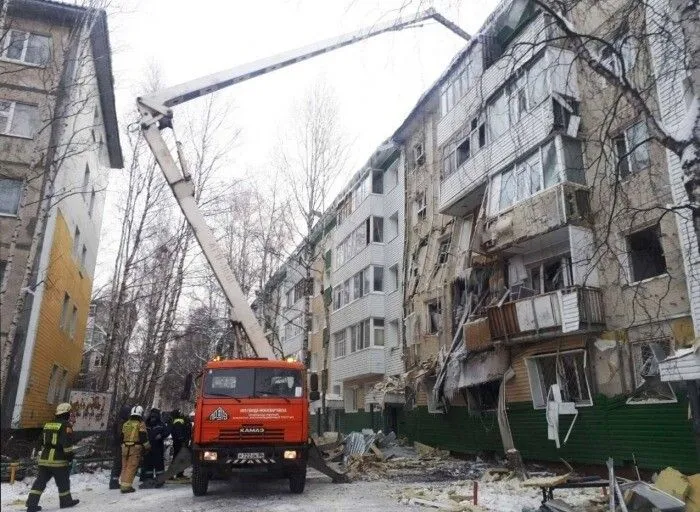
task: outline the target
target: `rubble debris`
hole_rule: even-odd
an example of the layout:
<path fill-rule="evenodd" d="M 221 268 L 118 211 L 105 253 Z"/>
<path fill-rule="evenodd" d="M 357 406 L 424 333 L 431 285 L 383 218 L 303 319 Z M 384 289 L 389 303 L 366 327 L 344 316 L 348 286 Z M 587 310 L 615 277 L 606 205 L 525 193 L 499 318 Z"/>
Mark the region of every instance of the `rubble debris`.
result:
<path fill-rule="evenodd" d="M 690 488 L 688 497 L 686 501 L 687 512 L 700 512 L 700 473 L 687 476 Z"/>
<path fill-rule="evenodd" d="M 449 457 L 449 451 L 436 448 L 416 441 L 414 442 L 414 446 L 420 456 L 429 458 L 433 457 L 444 458 Z"/>
<path fill-rule="evenodd" d="M 660 472 L 654 483 L 657 488 L 681 500 L 685 501 L 689 495 L 690 487 L 687 477 L 674 468 L 668 467 Z"/>
<path fill-rule="evenodd" d="M 633 512 L 651 510 L 662 512 L 681 512 L 687 510 L 683 501 L 643 481 L 634 481 L 625 483 L 619 485 L 620 489 L 624 492 L 624 502 L 629 512 Z"/>
<path fill-rule="evenodd" d="M 551 487 L 563 484 L 567 482 L 571 474 L 567 473 L 563 475 L 558 475 L 546 477 L 540 477 L 530 478 L 522 482 L 523 487 Z"/>
<path fill-rule="evenodd" d="M 497 468 L 489 468 L 485 471 L 480 480 L 482 482 L 490 482 L 512 478 L 514 476 L 514 472 L 506 468 Z"/>

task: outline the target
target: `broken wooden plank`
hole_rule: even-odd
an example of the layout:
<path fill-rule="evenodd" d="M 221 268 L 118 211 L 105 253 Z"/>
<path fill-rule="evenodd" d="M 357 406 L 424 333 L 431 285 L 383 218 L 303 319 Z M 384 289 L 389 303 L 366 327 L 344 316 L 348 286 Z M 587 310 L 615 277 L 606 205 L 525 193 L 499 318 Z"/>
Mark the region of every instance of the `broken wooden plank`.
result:
<path fill-rule="evenodd" d="M 550 477 L 545 477 L 531 478 L 526 480 L 522 482 L 522 485 L 528 487 L 551 487 L 562 484 L 567 482 L 570 476 L 570 473 L 562 475 L 557 475 Z"/>
<path fill-rule="evenodd" d="M 380 460 L 384 460 L 384 456 L 382 451 L 381 451 L 374 443 L 370 445 L 370 449 Z"/>

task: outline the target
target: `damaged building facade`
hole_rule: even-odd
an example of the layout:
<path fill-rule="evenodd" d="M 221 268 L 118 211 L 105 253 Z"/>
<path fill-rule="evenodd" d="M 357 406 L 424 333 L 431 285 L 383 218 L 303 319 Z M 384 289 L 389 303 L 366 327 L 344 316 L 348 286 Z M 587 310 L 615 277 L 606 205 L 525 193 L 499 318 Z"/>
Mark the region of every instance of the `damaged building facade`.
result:
<path fill-rule="evenodd" d="M 644 121 L 620 94 L 573 52 L 556 21 L 527 0 L 502 1 L 475 37 L 420 100 L 391 138 L 397 144 L 386 170 L 383 196 L 346 207 L 367 168 L 356 175 L 334 206 L 337 223 L 333 231 L 330 282 L 333 300 L 329 331 L 332 393 L 344 399 L 333 426 L 343 431 L 391 426 L 402 437 L 462 453 L 519 451 L 522 458 L 600 464 L 611 456 L 620 462 L 636 459 L 640 467 L 652 469 L 669 465 L 692 472 L 699 466 L 685 386 L 660 381 L 659 362 L 695 341 L 694 312 L 700 305 L 694 291 L 689 223 L 667 208 L 679 202 L 679 165 L 665 149 L 649 138 Z M 659 56 L 644 33 L 650 16 L 636 1 L 579 2 L 565 15 L 579 30 L 613 42 L 614 53 L 596 47 L 600 60 L 612 69 L 626 70 L 626 77 L 646 93 L 655 113 L 665 119 L 678 108 L 659 74 Z M 395 211 L 385 180 L 395 165 L 402 199 L 398 212 L 400 248 L 390 248 L 388 229 Z M 374 216 L 383 216 L 384 240 L 374 243 Z M 383 310 L 384 346 L 376 343 L 376 323 Z M 391 390 L 391 400 L 373 398 L 381 390 Z M 383 266 L 383 282 L 378 289 L 375 268 Z M 401 297 L 401 310 L 396 310 L 391 294 Z M 361 326 L 369 319 L 369 344 Z"/>
<path fill-rule="evenodd" d="M 697 468 L 685 391 L 658 380 L 658 362 L 695 339 L 676 217 L 666 209 L 672 201 L 666 152 L 649 138 L 638 114 L 601 78 L 593 77 L 567 45 L 555 22 L 527 1 L 504 2 L 431 90 L 427 92 L 396 134 L 409 164 L 406 169 L 407 204 L 415 210 L 406 227 L 405 347 L 409 384 L 416 392 L 416 409 L 406 410 L 404 435 L 460 452 L 518 449 L 524 458 L 600 463 L 610 455 L 622 461 L 634 454 L 641 465 L 652 468 L 672 460 L 677 467 Z M 619 50 L 630 78 L 644 90 L 654 90 L 651 58 L 642 36 L 645 10 L 628 2 L 578 3 L 575 11 L 567 13 L 579 29 L 608 40 L 633 41 Z"/>

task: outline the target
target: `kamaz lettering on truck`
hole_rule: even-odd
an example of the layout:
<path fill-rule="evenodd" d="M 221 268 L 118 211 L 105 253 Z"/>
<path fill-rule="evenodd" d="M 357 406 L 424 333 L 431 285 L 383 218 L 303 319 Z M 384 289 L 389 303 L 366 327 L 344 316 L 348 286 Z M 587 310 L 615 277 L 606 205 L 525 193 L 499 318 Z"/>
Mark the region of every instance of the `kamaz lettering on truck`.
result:
<path fill-rule="evenodd" d="M 300 362 L 258 359 L 239 359 L 233 360 L 212 361 L 207 364 L 200 379 L 193 436 L 193 467 L 192 486 L 194 494 L 198 496 L 206 494 L 210 478 L 215 475 L 228 476 L 233 473 L 246 473 L 279 478 L 288 478 L 291 492 L 300 493 L 304 491 L 308 453 L 308 419 L 309 399 L 304 368 Z"/>

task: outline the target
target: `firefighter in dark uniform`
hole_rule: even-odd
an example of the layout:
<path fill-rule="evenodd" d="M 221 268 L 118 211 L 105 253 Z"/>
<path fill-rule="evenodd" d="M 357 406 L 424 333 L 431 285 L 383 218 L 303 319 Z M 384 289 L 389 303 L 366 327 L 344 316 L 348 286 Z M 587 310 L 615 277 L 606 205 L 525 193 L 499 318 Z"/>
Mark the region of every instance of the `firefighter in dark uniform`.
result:
<path fill-rule="evenodd" d="M 146 420 L 146 424 L 151 450 L 144 456 L 140 479 L 140 488 L 161 487 L 164 483 L 157 478 L 164 472 L 164 442 L 169 434 L 168 429 L 161 419 L 161 410 L 152 407 Z"/>
<path fill-rule="evenodd" d="M 26 504 L 27 512 L 36 512 L 40 510 L 39 501 L 48 481 L 53 477 L 58 488 L 60 508 L 72 507 L 79 503 L 79 499 L 73 499 L 70 490 L 70 463 L 73 459 L 73 432 L 70 417 L 71 405 L 67 403 L 60 403 L 57 407 L 54 421 L 49 422 L 44 425 L 42 435 L 42 447 L 38 464 L 38 475 L 30 491 Z"/>
<path fill-rule="evenodd" d="M 114 425 L 112 441 L 112 447 L 114 456 L 112 464 L 109 487 L 109 489 L 120 489 L 119 479 L 122 469 L 122 425 L 129 419 L 131 408 L 127 405 L 123 405 L 115 422 Z"/>
<path fill-rule="evenodd" d="M 184 416 L 179 409 L 175 409 L 172 413 L 172 419 L 171 434 L 173 441 L 173 463 L 183 446 L 188 446 L 191 434 L 191 426 L 188 419 L 184 417 Z M 174 476 L 177 478 L 183 478 L 185 472 L 181 471 Z"/>

